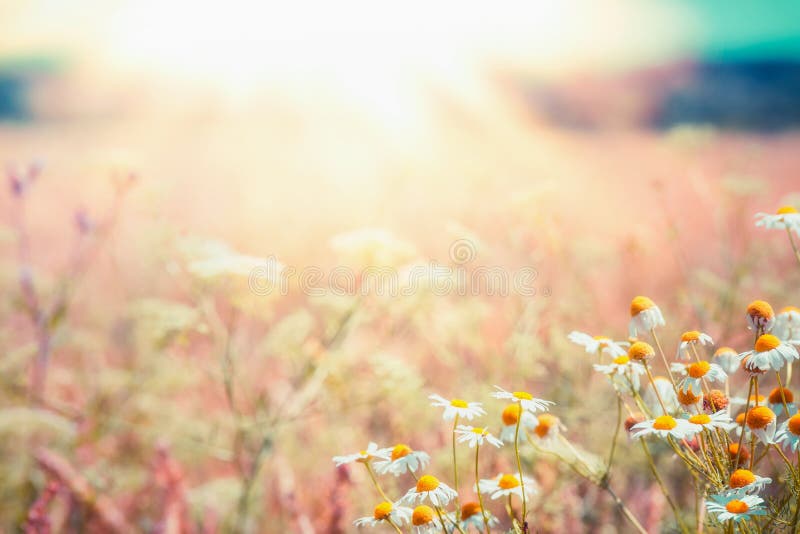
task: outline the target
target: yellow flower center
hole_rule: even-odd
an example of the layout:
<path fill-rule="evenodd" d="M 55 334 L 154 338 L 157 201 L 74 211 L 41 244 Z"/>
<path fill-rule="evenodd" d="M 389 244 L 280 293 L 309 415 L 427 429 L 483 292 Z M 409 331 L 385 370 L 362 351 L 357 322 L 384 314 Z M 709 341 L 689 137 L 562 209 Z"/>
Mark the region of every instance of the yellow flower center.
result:
<path fill-rule="evenodd" d="M 642 312 L 655 306 L 655 304 L 652 300 L 647 297 L 643 296 L 637 296 L 631 301 L 630 310 L 630 314 L 632 318 Z"/>
<path fill-rule="evenodd" d="M 782 206 L 777 210 L 776 214 L 780 215 L 789 214 L 793 214 L 798 213 L 798 210 L 791 206 Z"/>
<path fill-rule="evenodd" d="M 741 461 L 747 461 L 750 457 L 750 453 L 748 448 L 743 445 L 740 452 L 738 443 L 730 443 L 728 450 L 730 460 L 735 460 L 738 456 Z"/>
<path fill-rule="evenodd" d="M 664 415 L 655 419 L 653 423 L 653 428 L 657 430 L 671 430 L 677 426 L 677 423 L 674 418 L 668 415 Z"/>
<path fill-rule="evenodd" d="M 391 454 L 391 458 L 393 461 L 406 456 L 412 452 L 412 449 L 408 446 L 404 444 L 397 444 L 393 449 Z"/>
<path fill-rule="evenodd" d="M 631 359 L 639 361 L 654 356 L 655 352 L 652 346 L 645 342 L 637 341 L 631 345 L 628 351 L 628 355 Z"/>
<path fill-rule="evenodd" d="M 412 524 L 415 526 L 421 526 L 430 523 L 433 519 L 434 514 L 434 510 L 430 507 L 425 505 L 421 505 L 416 507 L 413 511 L 412 516 Z"/>
<path fill-rule="evenodd" d="M 518 404 L 508 404 L 504 409 L 502 413 L 502 421 L 506 426 L 515 425 L 518 421 L 521 408 Z"/>
<path fill-rule="evenodd" d="M 707 361 L 701 360 L 701 361 L 693 363 L 687 366 L 687 372 L 690 377 L 695 378 L 700 378 L 706 375 L 710 369 L 710 365 Z"/>
<path fill-rule="evenodd" d="M 374 510 L 374 519 L 378 520 L 382 520 L 388 518 L 392 510 L 392 504 L 389 502 L 382 502 L 376 506 Z"/>
<path fill-rule="evenodd" d="M 765 334 L 760 336 L 757 340 L 755 344 L 755 348 L 756 352 L 766 352 L 772 350 L 776 348 L 780 345 L 780 340 L 775 336 L 771 334 Z"/>
<path fill-rule="evenodd" d="M 788 421 L 788 429 L 795 435 L 800 435 L 800 414 L 793 415 Z"/>
<path fill-rule="evenodd" d="M 623 355 L 619 356 L 613 360 L 613 363 L 619 365 L 623 365 L 627 364 L 630 360 L 630 358 L 626 355 Z"/>
<path fill-rule="evenodd" d="M 774 314 L 773 310 L 771 306 L 768 302 L 761 300 L 757 300 L 750 303 L 747 308 L 747 314 L 754 318 L 759 318 L 769 320 L 773 318 Z"/>
<path fill-rule="evenodd" d="M 687 342 L 691 342 L 699 340 L 700 335 L 700 331 L 688 331 L 684 333 L 683 333 L 681 337 L 681 341 Z"/>
<path fill-rule="evenodd" d="M 785 388 L 774 388 L 770 393 L 768 397 L 769 402 L 773 404 L 782 404 L 784 398 L 787 403 L 793 402 L 793 394 L 789 389 Z"/>
<path fill-rule="evenodd" d="M 607 344 L 610 340 L 611 339 L 606 336 L 598 335 L 597 336 L 593 336 L 594 341 L 598 341 L 601 346 L 607 345 Z"/>
<path fill-rule="evenodd" d="M 750 403 L 753 407 L 756 403 L 761 404 L 765 401 L 766 397 L 765 398 L 762 394 L 757 396 L 754 394 L 749 397 Z"/>
<path fill-rule="evenodd" d="M 416 490 L 419 493 L 432 491 L 439 487 L 440 482 L 436 477 L 429 475 L 424 475 L 420 477 L 417 483 Z"/>
<path fill-rule="evenodd" d="M 467 502 L 462 506 L 461 511 L 461 518 L 466 519 L 480 513 L 481 509 L 480 504 L 476 502 Z"/>
<path fill-rule="evenodd" d="M 522 391 L 515 391 L 514 393 L 513 391 L 513 396 L 518 399 L 525 400 L 531 400 L 534 398 L 533 397 L 530 393 Z"/>
<path fill-rule="evenodd" d="M 744 487 L 755 482 L 755 475 L 751 471 L 744 469 L 738 469 L 733 472 L 730 478 L 729 483 L 730 487 L 734 489 Z"/>
<path fill-rule="evenodd" d="M 472 432 L 479 435 L 483 435 L 485 431 L 485 429 L 481 427 L 473 427 L 472 430 Z"/>
<path fill-rule="evenodd" d="M 512 489 L 519 486 L 520 483 L 516 476 L 509 474 L 505 474 L 499 479 L 498 486 L 502 489 Z"/>
<path fill-rule="evenodd" d="M 461 408 L 468 408 L 468 403 L 465 401 L 461 399 L 453 399 L 450 403 L 452 407 Z"/>
<path fill-rule="evenodd" d="M 731 513 L 736 514 L 741 514 L 745 513 L 749 510 L 749 506 L 744 502 L 740 500 L 735 499 L 730 501 L 726 505 L 726 510 Z"/>
<path fill-rule="evenodd" d="M 800 308 L 793 306 L 786 306 L 780 310 L 780 313 L 787 313 L 796 312 L 800 313 Z"/>
<path fill-rule="evenodd" d="M 775 414 L 767 406 L 759 406 L 750 410 L 747 415 L 746 418 L 748 426 L 753 429 L 763 429 L 775 419 Z"/>
<path fill-rule="evenodd" d="M 554 416 L 546 413 L 538 416 L 538 424 L 534 431 L 539 438 L 544 438 L 549 433 L 550 429 L 558 423 L 558 419 Z"/>
<path fill-rule="evenodd" d="M 688 421 L 693 424 L 704 425 L 711 423 L 711 418 L 707 414 L 701 413 L 702 414 L 697 414 L 690 417 Z"/>
<path fill-rule="evenodd" d="M 680 403 L 685 406 L 689 406 L 693 405 L 697 403 L 702 399 L 702 395 L 695 395 L 689 390 L 684 392 L 679 389 L 677 391 L 677 397 Z"/>

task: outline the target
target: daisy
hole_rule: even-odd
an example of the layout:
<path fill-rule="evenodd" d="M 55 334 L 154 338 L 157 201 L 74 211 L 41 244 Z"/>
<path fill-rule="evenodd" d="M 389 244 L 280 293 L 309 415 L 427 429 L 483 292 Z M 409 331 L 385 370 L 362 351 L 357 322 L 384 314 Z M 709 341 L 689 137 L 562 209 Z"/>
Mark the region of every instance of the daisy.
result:
<path fill-rule="evenodd" d="M 559 435 L 560 431 L 566 430 L 563 425 L 557 417 L 548 413 L 538 415 L 538 425 L 533 429 L 534 437 L 536 440 L 547 446 L 552 446 Z"/>
<path fill-rule="evenodd" d="M 787 388 L 775 388 L 769 393 L 767 406 L 778 416 L 781 416 L 784 411 L 784 399 L 789 412 L 787 415 L 791 416 L 798 412 L 797 405 L 793 401 L 793 393 Z"/>
<path fill-rule="evenodd" d="M 436 507 L 446 506 L 451 501 L 457 497 L 457 492 L 431 475 L 424 475 L 418 479 L 416 486 L 408 490 L 406 494 L 398 501 L 403 504 L 415 504 L 416 502 L 423 503 L 427 500 Z"/>
<path fill-rule="evenodd" d="M 698 331 L 689 331 L 682 334 L 680 343 L 677 352 L 676 358 L 687 360 L 691 358 L 690 351 L 691 346 L 699 344 L 702 345 L 713 345 L 713 340 L 709 335 Z"/>
<path fill-rule="evenodd" d="M 713 413 L 722 410 L 727 410 L 729 403 L 729 399 L 722 390 L 712 389 L 703 399 L 703 409 L 709 413 Z"/>
<path fill-rule="evenodd" d="M 637 341 L 632 343 L 628 351 L 628 355 L 630 359 L 640 362 L 655 356 L 655 351 L 652 346 L 645 342 Z"/>
<path fill-rule="evenodd" d="M 745 438 L 749 439 L 750 435 L 749 430 L 746 426 L 746 416 L 745 412 L 741 412 L 736 416 L 735 421 L 735 433 L 738 438 L 744 431 L 745 433 Z"/>
<path fill-rule="evenodd" d="M 715 428 L 719 428 L 727 431 L 735 424 L 724 409 L 712 414 L 701 413 L 690 416 L 687 421 L 691 425 L 690 428 L 692 435 L 699 433 L 706 429 L 710 430 Z"/>
<path fill-rule="evenodd" d="M 594 369 L 608 376 L 612 381 L 619 380 L 624 381 L 623 386 L 627 387 L 629 386 L 638 391 L 640 387 L 640 381 L 639 376 L 645 373 L 644 366 L 631 360 L 627 354 L 618 355 L 610 364 L 594 364 Z"/>
<path fill-rule="evenodd" d="M 755 224 L 758 228 L 762 226 L 767 229 L 791 229 L 796 231 L 800 231 L 800 215 L 795 207 L 789 206 L 783 206 L 777 209 L 776 214 L 770 214 L 759 212 L 754 216 L 758 219 Z"/>
<path fill-rule="evenodd" d="M 753 516 L 762 515 L 766 515 L 766 512 L 762 505 L 764 501 L 759 497 L 752 495 L 748 495 L 742 496 L 734 494 L 727 495 L 723 494 L 711 495 L 712 500 L 706 501 L 706 508 L 712 514 L 714 514 L 719 522 L 726 522 L 730 520 L 737 522 L 744 519 L 748 519 Z"/>
<path fill-rule="evenodd" d="M 742 445 L 740 453 L 739 444 L 736 442 L 732 442 L 728 447 L 728 457 L 731 462 L 735 464 L 738 457 L 739 465 L 746 465 L 750 457 L 750 452 L 746 445 Z"/>
<path fill-rule="evenodd" d="M 435 521 L 435 512 L 431 507 L 424 505 L 420 505 L 413 509 L 411 518 L 412 530 L 412 534 L 434 534 L 439 532 L 439 527 Z"/>
<path fill-rule="evenodd" d="M 784 343 L 777 337 L 771 334 L 762 334 L 756 341 L 754 350 L 746 352 L 740 355 L 741 360 L 747 357 L 747 361 L 744 366 L 747 371 L 765 371 L 769 370 L 778 371 L 787 363 L 797 360 L 800 356 L 796 348 L 790 344 Z"/>
<path fill-rule="evenodd" d="M 631 337 L 637 336 L 639 332 L 649 332 L 657 326 L 664 326 L 665 322 L 662 314 L 658 306 L 649 298 L 642 296 L 637 296 L 631 301 L 630 310 L 631 319 L 629 325 L 629 333 Z"/>
<path fill-rule="evenodd" d="M 739 367 L 739 353 L 730 347 L 721 347 L 714 353 L 713 360 L 729 375 L 735 372 Z"/>
<path fill-rule="evenodd" d="M 689 422 L 684 419 L 676 419 L 668 415 L 663 415 L 654 419 L 644 421 L 633 426 L 632 429 L 633 433 L 631 437 L 635 438 L 644 437 L 648 435 L 653 434 L 665 439 L 671 437 L 681 440 L 691 436 L 693 432 Z"/>
<path fill-rule="evenodd" d="M 651 407 L 653 412 L 658 412 L 661 408 L 656 395 L 656 391 L 665 404 L 666 409 L 670 412 L 676 412 L 679 408 L 679 403 L 677 398 L 675 389 L 668 378 L 660 376 L 655 376 L 652 383 L 646 388 L 643 397 L 646 404 Z"/>
<path fill-rule="evenodd" d="M 585 333 L 576 331 L 572 331 L 567 338 L 572 342 L 583 347 L 588 354 L 607 354 L 614 357 L 626 354 L 626 350 L 622 347 L 628 343 L 624 342 L 616 342 L 605 336 L 591 336 Z"/>
<path fill-rule="evenodd" d="M 514 403 L 506 406 L 502 413 L 502 417 L 503 426 L 500 435 L 500 439 L 507 443 L 513 443 L 516 433 L 517 421 L 519 420 L 520 412 L 522 412 L 522 419 L 520 423 L 519 441 L 523 439 L 526 430 L 531 430 L 538 425 L 538 419 L 534 415 L 527 411 L 523 411 L 519 404 Z"/>
<path fill-rule="evenodd" d="M 696 395 L 689 391 L 684 391 L 678 390 L 677 395 L 677 399 L 682 408 L 689 413 L 701 413 L 702 403 L 704 399 L 702 392 Z"/>
<path fill-rule="evenodd" d="M 461 506 L 461 519 L 459 523 L 460 528 L 466 532 L 467 532 L 470 526 L 481 532 L 483 531 L 485 526 L 483 517 L 481 513 L 481 508 L 479 502 L 468 502 Z M 486 517 L 489 527 L 493 527 L 499 524 L 499 520 L 493 515 L 490 512 L 486 511 Z"/>
<path fill-rule="evenodd" d="M 781 309 L 776 318 L 772 333 L 782 340 L 791 343 L 797 334 L 800 334 L 800 308 L 789 306 Z"/>
<path fill-rule="evenodd" d="M 702 381 L 705 380 L 709 382 L 725 382 L 727 375 L 718 364 L 711 364 L 703 360 L 687 365 L 687 377 L 681 381 L 679 389 L 682 391 L 690 391 L 695 394 L 702 393 Z"/>
<path fill-rule="evenodd" d="M 500 447 L 504 444 L 501 440 L 491 435 L 487 429 L 480 427 L 475 427 L 464 425 L 458 425 L 454 433 L 459 436 L 457 440 L 460 443 L 467 442 L 470 448 L 475 448 L 476 445 L 483 445 L 485 441 L 496 447 Z"/>
<path fill-rule="evenodd" d="M 340 456 L 334 456 L 332 459 L 335 463 L 337 467 L 354 462 L 367 463 L 376 458 L 385 460 L 389 457 L 391 449 L 379 449 L 376 443 L 370 442 L 366 450 L 359 451 L 361 452 Z"/>
<path fill-rule="evenodd" d="M 757 436 L 759 440 L 766 445 L 775 443 L 776 425 L 776 417 L 774 412 L 765 406 L 756 406 L 749 411 L 746 416 L 746 423 L 748 428 Z"/>
<path fill-rule="evenodd" d="M 399 476 L 407 472 L 415 472 L 419 469 L 424 469 L 430 461 L 430 456 L 426 453 L 422 451 L 416 451 L 404 444 L 397 444 L 391 451 L 389 459 L 379 460 L 374 463 L 376 471 L 380 474 L 385 474 L 390 473 L 395 476 Z"/>
<path fill-rule="evenodd" d="M 756 475 L 749 470 L 745 469 L 736 469 L 731 475 L 729 482 L 729 490 L 722 492 L 727 494 L 736 493 L 740 495 L 756 493 L 762 490 L 764 486 L 772 482 L 772 479 Z"/>
<path fill-rule="evenodd" d="M 412 513 L 412 509 L 401 506 L 396 506 L 392 503 L 384 501 L 377 505 L 374 509 L 373 516 L 369 516 L 363 517 L 354 521 L 354 525 L 358 527 L 369 526 L 374 527 L 386 521 L 390 521 L 397 526 L 402 526 L 410 521 Z"/>
<path fill-rule="evenodd" d="M 763 333 L 768 332 L 772 329 L 775 321 L 774 311 L 768 302 L 761 300 L 757 300 L 750 303 L 747 308 L 746 316 L 749 329 L 754 331 Z"/>
<path fill-rule="evenodd" d="M 782 423 L 780 430 L 776 439 L 776 442 L 781 443 L 782 446 L 796 453 L 800 447 L 800 414 L 797 414 Z"/>
<path fill-rule="evenodd" d="M 461 399 L 456 399 L 448 400 L 437 394 L 431 394 L 428 398 L 433 401 L 431 405 L 437 407 L 444 407 L 443 420 L 453 420 L 456 416 L 469 420 L 486 414 L 480 402 L 468 402 Z"/>
<path fill-rule="evenodd" d="M 554 405 L 555 403 L 551 401 L 534 398 L 530 393 L 522 391 L 509 392 L 496 385 L 494 386 L 498 391 L 492 393 L 492 396 L 499 399 L 508 400 L 519 403 L 523 410 L 526 410 L 534 413 L 538 411 L 548 411 L 550 405 Z"/>
<path fill-rule="evenodd" d="M 516 495 L 522 499 L 523 486 L 520 483 L 518 476 L 510 474 L 500 474 L 492 479 L 480 479 L 478 486 L 478 490 L 484 494 L 490 494 L 493 500 L 511 495 Z M 523 477 L 524 490 L 527 497 L 538 492 L 537 486 L 534 480 L 528 477 Z"/>

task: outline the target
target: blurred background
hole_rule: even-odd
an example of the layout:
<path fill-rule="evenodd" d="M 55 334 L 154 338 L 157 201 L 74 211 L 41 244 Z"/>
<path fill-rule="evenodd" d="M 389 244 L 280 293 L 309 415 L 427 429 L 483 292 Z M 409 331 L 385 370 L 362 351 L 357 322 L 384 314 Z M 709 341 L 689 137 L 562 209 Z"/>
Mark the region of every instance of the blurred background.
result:
<path fill-rule="evenodd" d="M 471 8 L 456 2 L 251 2 L 0 0 L 0 158 L 12 187 L 0 198 L 3 302 L 0 347 L 2 375 L 0 525 L 10 533 L 45 521 L 57 531 L 236 532 L 352 532 L 352 519 L 371 513 L 373 497 L 363 472 L 334 469 L 330 456 L 363 449 L 371 439 L 387 446 L 399 441 L 434 451 L 434 465 L 446 465 L 447 432 L 427 406 L 427 393 L 485 400 L 493 383 L 555 399 L 572 439 L 591 451 L 613 422 L 613 397 L 564 335 L 575 328 L 625 339 L 629 299 L 646 293 L 663 306 L 672 338 L 693 327 L 744 351 L 744 305 L 756 297 L 796 305 L 798 276 L 785 237 L 753 229 L 752 214 L 800 202 L 800 8 L 796 2 L 632 1 L 507 2 Z M 309 296 L 301 291 L 259 297 L 246 287 L 249 268 L 271 255 L 287 266 L 355 267 L 448 260 L 452 242 L 466 238 L 476 249 L 475 265 L 536 268 L 537 296 L 434 296 L 421 290 L 409 298 Z M 604 496 L 551 463 L 529 460 L 556 499 L 538 504 L 539 531 L 614 531 L 624 527 Z M 618 481 L 634 512 L 656 530 L 664 511 L 640 465 Z"/>

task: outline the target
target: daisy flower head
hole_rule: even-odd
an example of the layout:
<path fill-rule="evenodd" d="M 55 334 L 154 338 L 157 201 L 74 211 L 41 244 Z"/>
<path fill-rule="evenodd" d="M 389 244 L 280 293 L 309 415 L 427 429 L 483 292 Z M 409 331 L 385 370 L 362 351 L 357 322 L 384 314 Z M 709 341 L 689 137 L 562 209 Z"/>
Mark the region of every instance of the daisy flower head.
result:
<path fill-rule="evenodd" d="M 376 443 L 370 442 L 368 445 L 367 449 L 349 455 L 335 456 L 332 459 L 337 467 L 355 462 L 367 463 L 375 459 L 387 459 L 390 453 L 390 449 L 380 449 Z"/>
<path fill-rule="evenodd" d="M 754 350 L 744 353 L 740 356 L 742 359 L 747 358 L 746 363 L 743 363 L 745 369 L 750 372 L 759 371 L 779 371 L 784 365 L 800 358 L 797 350 L 793 345 L 782 342 L 777 336 L 770 334 L 764 334 L 759 336 L 755 343 Z"/>
<path fill-rule="evenodd" d="M 759 515 L 766 515 L 766 511 L 763 506 L 764 501 L 760 497 L 753 495 L 723 494 L 711 495 L 711 500 L 706 501 L 706 507 L 709 513 L 713 514 L 719 522 L 724 523 L 728 521 L 738 522 Z"/>
<path fill-rule="evenodd" d="M 758 227 L 763 227 L 767 229 L 776 229 L 800 231 L 800 215 L 795 207 L 786 205 L 779 207 L 774 214 L 760 212 L 755 215 L 757 219 L 755 225 Z"/>
<path fill-rule="evenodd" d="M 750 458 L 750 452 L 746 445 L 743 444 L 740 450 L 738 442 L 731 442 L 728 448 L 728 457 L 732 463 L 736 463 L 738 457 L 738 465 L 746 465 Z"/>
<path fill-rule="evenodd" d="M 583 332 L 573 331 L 567 337 L 572 342 L 584 348 L 585 352 L 589 354 L 607 354 L 613 357 L 624 355 L 626 352 L 622 345 L 628 344 L 624 342 L 616 342 L 605 336 L 592 336 Z"/>
<path fill-rule="evenodd" d="M 517 475 L 509 474 L 498 474 L 495 478 L 489 479 L 481 479 L 478 484 L 478 491 L 483 494 L 489 494 L 493 500 L 511 495 L 515 495 L 521 498 L 522 496 L 523 487 Z M 524 490 L 526 497 L 538 493 L 538 488 L 534 480 L 528 477 L 523 477 Z"/>
<path fill-rule="evenodd" d="M 413 509 L 411 518 L 412 530 L 412 534 L 434 534 L 439 532 L 439 527 L 435 521 L 435 511 L 430 507 L 426 505 L 420 505 Z"/>
<path fill-rule="evenodd" d="M 680 343 L 677 352 L 676 358 L 686 360 L 691 359 L 690 350 L 693 345 L 713 345 L 713 340 L 709 335 L 698 331 L 687 331 L 682 334 Z"/>
<path fill-rule="evenodd" d="M 431 405 L 437 407 L 444 407 L 443 420 L 452 420 L 457 416 L 460 418 L 469 420 L 486 414 L 482 407 L 482 403 L 478 402 L 468 402 L 464 400 L 456 398 L 457 399 L 448 400 L 437 394 L 431 394 L 428 398 L 433 401 Z"/>
<path fill-rule="evenodd" d="M 639 362 L 646 360 L 655 356 L 655 351 L 652 346 L 645 342 L 637 341 L 632 343 L 628 351 L 628 357 L 632 360 Z"/>
<path fill-rule="evenodd" d="M 709 382 L 725 382 L 727 375 L 718 364 L 712 364 L 704 360 L 701 360 L 687 365 L 687 376 L 681 381 L 679 390 L 684 391 L 690 391 L 695 394 L 700 394 L 702 391 L 702 381 L 705 380 Z"/>
<path fill-rule="evenodd" d="M 593 364 L 595 370 L 608 376 L 612 382 L 622 382 L 622 387 L 631 387 L 635 390 L 638 390 L 640 386 L 640 375 L 645 373 L 644 366 L 636 362 L 631 360 L 627 354 L 623 354 L 614 358 L 612 362 L 608 364 Z"/>
<path fill-rule="evenodd" d="M 500 439 L 506 443 L 513 443 L 516 433 L 517 423 L 521 415 L 519 439 L 521 441 L 526 433 L 521 430 L 531 430 L 538 425 L 538 419 L 534 415 L 527 411 L 523 411 L 521 407 L 517 402 L 506 406 L 503 411 L 501 417 L 503 425 L 500 435 Z"/>
<path fill-rule="evenodd" d="M 445 506 L 451 501 L 457 497 L 457 492 L 431 475 L 423 475 L 418 480 L 416 486 L 408 490 L 406 494 L 401 498 L 399 502 L 412 505 L 416 503 L 423 503 L 427 501 L 437 507 Z"/>
<path fill-rule="evenodd" d="M 661 311 L 652 300 L 644 296 L 637 296 L 631 301 L 630 310 L 631 318 L 629 324 L 629 333 L 631 337 L 635 337 L 641 332 L 648 332 L 658 326 L 664 326 L 665 322 Z"/>
<path fill-rule="evenodd" d="M 644 437 L 653 434 L 663 439 L 670 437 L 680 440 L 690 437 L 693 433 L 693 428 L 689 422 L 684 419 L 676 419 L 669 415 L 663 415 L 653 419 L 644 421 L 633 426 L 632 429 L 634 438 Z"/>
<path fill-rule="evenodd" d="M 470 448 L 474 448 L 487 442 L 496 447 L 501 447 L 503 442 L 489 433 L 488 429 L 480 427 L 475 427 L 464 425 L 458 425 L 454 433 L 458 436 L 457 441 L 460 443 L 468 443 Z"/>
<path fill-rule="evenodd" d="M 655 376 L 652 384 L 649 384 L 644 393 L 643 399 L 648 406 L 651 407 L 654 413 L 659 412 L 661 408 L 658 398 L 658 395 L 664 403 L 666 408 L 670 412 L 674 412 L 678 411 L 680 406 L 676 394 L 675 387 L 674 389 L 672 383 L 668 378 L 661 376 Z"/>
<path fill-rule="evenodd" d="M 775 441 L 779 443 L 784 447 L 796 453 L 800 447 L 800 414 L 795 414 L 787 420 L 782 423 L 780 430 Z"/>
<path fill-rule="evenodd" d="M 533 429 L 534 439 L 548 446 L 552 446 L 557 439 L 561 431 L 566 429 L 557 417 L 548 413 L 538 415 L 538 425 Z"/>
<path fill-rule="evenodd" d="M 554 405 L 555 403 L 551 401 L 534 398 L 529 392 L 522 391 L 509 392 L 496 385 L 494 386 L 498 391 L 491 393 L 494 398 L 516 402 L 525 410 L 534 413 L 538 411 L 548 411 L 550 405 Z"/>
<path fill-rule="evenodd" d="M 768 302 L 761 300 L 755 300 L 748 305 L 746 313 L 746 317 L 748 324 L 748 329 L 758 332 L 763 333 L 769 332 L 772 328 L 775 321 L 775 317 L 773 309 Z"/>
<path fill-rule="evenodd" d="M 354 521 L 354 525 L 358 527 L 368 526 L 373 527 L 377 526 L 381 523 L 390 521 L 398 526 L 403 526 L 411 520 L 412 511 L 409 507 L 397 506 L 389 501 L 384 501 L 375 506 L 374 511 L 372 516 L 363 517 Z"/>
<path fill-rule="evenodd" d="M 775 322 L 772 333 L 784 341 L 790 342 L 800 336 L 800 308 L 792 306 L 788 306 L 781 309 L 776 316 Z"/>
<path fill-rule="evenodd" d="M 714 363 L 717 363 L 729 375 L 735 372 L 739 367 L 739 353 L 730 347 L 724 346 L 726 347 L 721 347 L 715 351 L 713 358 Z"/>
<path fill-rule="evenodd" d="M 424 469 L 430 461 L 430 456 L 426 453 L 422 451 L 416 451 L 405 444 L 398 444 L 390 450 L 390 458 L 379 460 L 374 463 L 376 471 L 380 474 L 385 474 L 390 473 L 395 476 L 399 476 L 407 472 L 413 473 L 420 469 Z"/>
<path fill-rule="evenodd" d="M 472 527 L 479 532 L 483 532 L 484 528 L 484 519 L 481 513 L 481 505 L 477 502 L 469 502 L 462 504 L 459 525 L 466 533 Z M 489 511 L 485 511 L 487 522 L 490 528 L 499 524 L 499 520 L 493 515 Z"/>
<path fill-rule="evenodd" d="M 710 415 L 705 413 L 701 413 L 690 416 L 687 421 L 691 426 L 692 435 L 699 433 L 706 429 L 711 430 L 717 428 L 722 429 L 726 431 L 733 427 L 735 424 L 725 410 L 721 410 Z"/>
<path fill-rule="evenodd" d="M 679 389 L 677 392 L 677 399 L 682 409 L 688 412 L 692 413 L 700 410 L 704 397 L 702 393 L 694 394 L 691 390 L 684 391 Z"/>
<path fill-rule="evenodd" d="M 709 413 L 713 413 L 722 410 L 727 410 L 729 403 L 729 399 L 722 390 L 712 389 L 703 399 L 703 410 Z"/>
<path fill-rule="evenodd" d="M 757 406 L 748 411 L 746 417 L 746 424 L 749 429 L 760 441 L 766 445 L 775 443 L 776 425 L 776 414 L 766 406 Z"/>
<path fill-rule="evenodd" d="M 731 475 L 729 481 L 729 489 L 726 493 L 750 494 L 757 493 L 762 490 L 764 486 L 772 482 L 772 478 L 763 477 L 756 475 L 749 470 L 745 469 L 736 469 Z"/>
<path fill-rule="evenodd" d="M 767 398 L 768 402 L 768 406 L 777 416 L 781 416 L 784 412 L 784 399 L 789 413 L 786 415 L 790 416 L 796 414 L 798 411 L 797 405 L 793 401 L 793 393 L 787 388 L 781 388 L 777 387 L 772 390 Z"/>

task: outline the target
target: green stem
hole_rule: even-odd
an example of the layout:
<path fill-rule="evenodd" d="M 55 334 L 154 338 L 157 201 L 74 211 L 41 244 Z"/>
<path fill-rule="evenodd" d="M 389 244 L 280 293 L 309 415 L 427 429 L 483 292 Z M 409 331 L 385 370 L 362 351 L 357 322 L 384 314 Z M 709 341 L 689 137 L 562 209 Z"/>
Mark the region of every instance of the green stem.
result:
<path fill-rule="evenodd" d="M 459 414 L 456 414 L 454 420 L 452 435 L 452 450 L 453 462 L 454 484 L 454 489 L 456 493 L 455 504 L 456 509 L 455 514 L 456 521 L 460 521 L 460 510 L 458 493 L 459 491 L 459 487 L 457 463 L 456 446 L 456 435 L 455 431 L 459 421 Z"/>
<path fill-rule="evenodd" d="M 515 436 L 514 440 L 516 461 L 519 475 L 522 498 L 522 523 L 525 524 L 527 513 L 527 507 L 526 494 L 519 450 L 519 433 L 521 422 L 523 415 L 523 408 L 520 401 L 519 404 L 520 409 L 515 430 Z"/>
<path fill-rule="evenodd" d="M 369 462 L 364 462 L 364 464 L 376 489 L 383 499 L 388 502 L 394 502 L 390 499 L 389 499 L 382 489 Z"/>
<path fill-rule="evenodd" d="M 476 442 L 475 463 L 475 477 L 479 503 L 484 524 L 486 534 L 490 534 L 488 518 L 485 510 L 483 501 L 482 494 L 479 487 L 479 451 L 480 445 Z"/>

